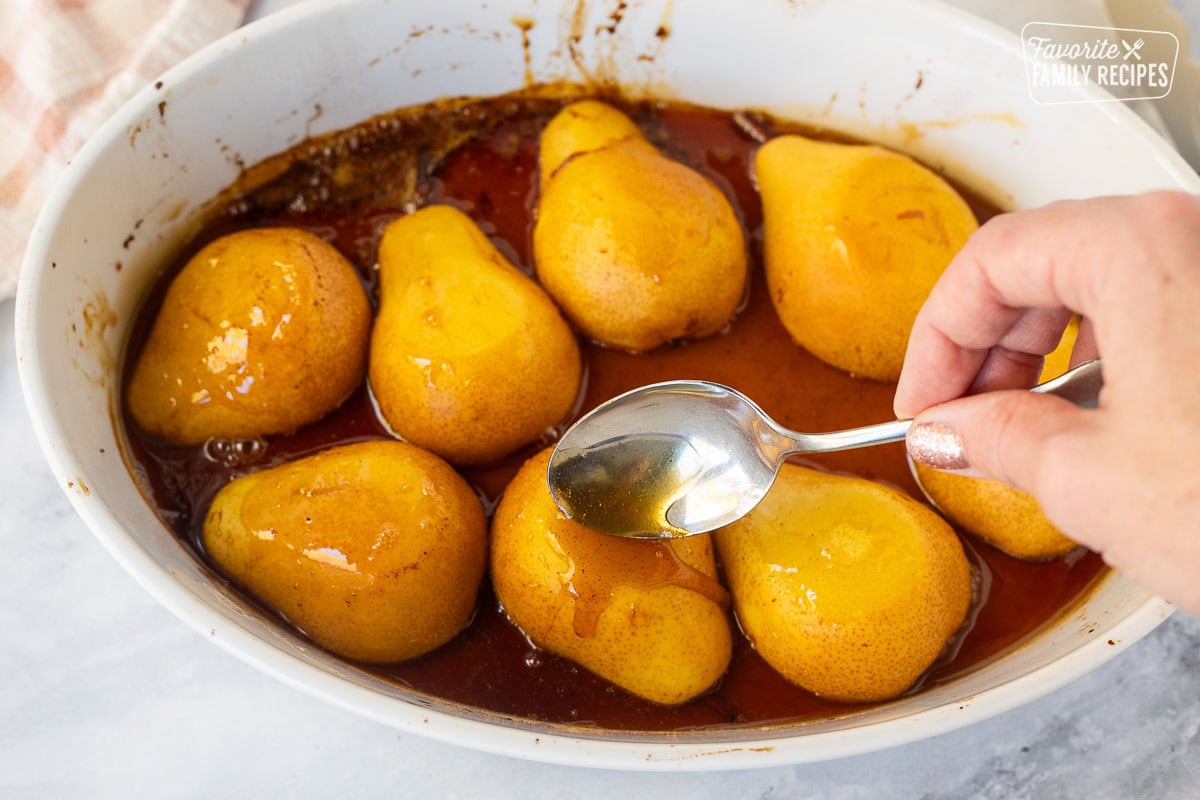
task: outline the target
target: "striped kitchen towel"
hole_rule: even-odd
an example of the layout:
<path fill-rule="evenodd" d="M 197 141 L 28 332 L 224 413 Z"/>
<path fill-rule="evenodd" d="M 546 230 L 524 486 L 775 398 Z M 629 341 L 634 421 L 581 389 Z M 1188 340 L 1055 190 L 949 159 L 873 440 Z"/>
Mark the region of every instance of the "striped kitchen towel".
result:
<path fill-rule="evenodd" d="M 14 294 L 20 262 L 36 215 L 69 160 L 93 131 L 129 97 L 178 61 L 240 24 L 249 0 L 169 0 L 161 3 L 144 0 L 0 0 L 0 302 Z"/>

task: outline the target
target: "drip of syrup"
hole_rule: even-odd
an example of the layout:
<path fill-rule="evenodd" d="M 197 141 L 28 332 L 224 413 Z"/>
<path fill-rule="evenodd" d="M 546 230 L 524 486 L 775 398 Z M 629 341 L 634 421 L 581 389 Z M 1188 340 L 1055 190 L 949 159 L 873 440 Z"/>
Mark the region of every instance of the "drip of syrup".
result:
<path fill-rule="evenodd" d="M 563 591 L 569 595 L 574 607 L 573 625 L 576 635 L 587 638 L 594 635 L 601 615 L 613 604 L 618 588 L 625 587 L 647 592 L 669 587 L 676 587 L 695 592 L 727 610 L 730 601 L 729 594 L 717 580 L 689 562 L 680 551 L 687 546 L 697 555 L 701 551 L 694 545 L 668 541 L 632 540 L 606 536 L 574 524 L 567 524 L 557 531 L 557 543 L 568 564 L 563 573 Z"/>

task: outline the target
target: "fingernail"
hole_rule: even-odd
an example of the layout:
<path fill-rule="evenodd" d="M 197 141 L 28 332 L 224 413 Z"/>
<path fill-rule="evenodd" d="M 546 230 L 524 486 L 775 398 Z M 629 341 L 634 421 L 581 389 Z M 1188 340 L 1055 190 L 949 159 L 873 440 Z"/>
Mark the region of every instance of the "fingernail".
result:
<path fill-rule="evenodd" d="M 965 455 L 962 437 L 954 427 L 938 422 L 923 422 L 912 426 L 907 435 L 906 441 L 908 453 L 913 460 L 923 465 L 942 470 L 962 470 L 971 466 Z"/>

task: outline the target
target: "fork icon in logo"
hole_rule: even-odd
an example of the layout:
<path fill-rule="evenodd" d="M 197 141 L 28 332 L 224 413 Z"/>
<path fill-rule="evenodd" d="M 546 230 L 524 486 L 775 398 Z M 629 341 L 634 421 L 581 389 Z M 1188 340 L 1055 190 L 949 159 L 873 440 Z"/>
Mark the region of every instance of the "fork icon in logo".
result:
<path fill-rule="evenodd" d="M 1143 47 L 1145 43 L 1144 39 L 1138 38 L 1132 46 L 1127 41 L 1122 38 L 1121 43 L 1125 49 L 1123 60 L 1128 61 L 1131 56 L 1141 62 L 1142 56 L 1138 51 Z"/>

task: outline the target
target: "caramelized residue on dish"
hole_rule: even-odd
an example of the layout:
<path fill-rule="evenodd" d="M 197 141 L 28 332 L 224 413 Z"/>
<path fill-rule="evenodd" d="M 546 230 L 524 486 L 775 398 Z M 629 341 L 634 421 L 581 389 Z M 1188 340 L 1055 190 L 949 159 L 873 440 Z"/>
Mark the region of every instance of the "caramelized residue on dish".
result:
<path fill-rule="evenodd" d="M 556 91 L 478 101 L 454 100 L 380 116 L 343 132 L 305 142 L 252 168 L 217 201 L 213 219 L 192 241 L 145 304 L 129 347 L 137 354 L 171 276 L 205 243 L 240 228 L 271 225 L 299 226 L 329 240 L 355 264 L 372 299 L 376 294 L 375 252 L 385 225 L 399 215 L 428 203 L 451 203 L 467 212 L 509 258 L 531 274 L 530 241 L 538 181 L 536 136 L 570 92 Z M 826 365 L 791 342 L 769 303 L 761 268 L 761 209 L 749 171 L 755 143 L 729 113 L 673 104 L 631 104 L 607 97 L 634 117 L 658 147 L 714 179 L 733 201 L 749 240 L 753 276 L 746 306 L 725 333 L 638 356 L 583 343 L 587 374 L 585 395 L 574 416 L 623 391 L 648 383 L 679 378 L 716 380 L 745 392 L 784 425 L 809 432 L 846 428 L 890 419 L 893 385 L 857 380 Z M 710 693 L 677 707 L 664 707 L 633 697 L 564 658 L 534 649 L 505 617 L 486 581 L 473 623 L 448 645 L 413 661 L 388 667 L 363 667 L 379 677 L 434 696 L 520 717 L 616 729 L 658 731 L 714 726 L 784 722 L 843 715 L 859 707 L 821 699 L 784 681 L 737 635 L 730 670 Z M 124 410 L 131 466 L 164 522 L 203 558 L 198 542 L 204 511 L 217 489 L 233 477 L 340 444 L 387 436 L 363 386 L 337 412 L 296 432 L 249 443 L 213 442 L 197 447 L 173 446 L 140 433 Z M 964 537 L 968 557 L 979 572 L 981 589 L 971 627 L 925 678 L 925 687 L 948 680 L 1022 640 L 1073 603 L 1104 569 L 1093 552 L 1042 563 L 1020 562 L 971 537 Z M 812 460 L 820 466 L 893 484 L 919 498 L 900 444 L 821 456 Z M 485 467 L 462 470 L 491 512 L 507 481 L 542 442 Z M 844 141 L 847 137 L 754 117 L 755 127 Z M 964 192 L 981 221 L 997 210 Z M 647 580 L 688 580 L 690 574 L 642 575 Z M 588 613 L 575 621 L 587 629 Z"/>

